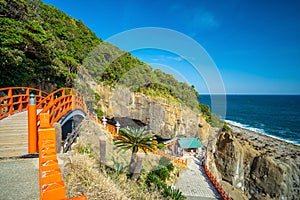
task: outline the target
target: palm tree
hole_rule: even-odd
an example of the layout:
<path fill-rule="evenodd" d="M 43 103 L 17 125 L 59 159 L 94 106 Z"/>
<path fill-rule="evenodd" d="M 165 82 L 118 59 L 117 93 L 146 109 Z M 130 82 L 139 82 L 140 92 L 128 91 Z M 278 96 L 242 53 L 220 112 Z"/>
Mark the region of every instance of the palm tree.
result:
<path fill-rule="evenodd" d="M 128 150 L 131 149 L 132 153 L 130 162 L 129 166 L 129 170 L 132 175 L 132 179 L 136 178 L 139 174 L 141 169 L 141 165 L 142 159 L 137 156 L 137 152 L 142 149 L 146 154 L 148 150 L 149 151 L 153 151 L 156 150 L 158 144 L 155 135 L 147 131 L 143 128 L 135 128 L 127 127 L 125 128 L 120 129 L 117 139 L 115 139 L 114 144 L 118 147 L 124 150 Z"/>

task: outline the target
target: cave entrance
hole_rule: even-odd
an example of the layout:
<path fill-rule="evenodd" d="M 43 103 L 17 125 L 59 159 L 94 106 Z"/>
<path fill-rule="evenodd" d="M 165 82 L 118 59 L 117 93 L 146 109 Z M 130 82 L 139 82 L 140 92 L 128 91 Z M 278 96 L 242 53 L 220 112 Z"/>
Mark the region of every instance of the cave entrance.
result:
<path fill-rule="evenodd" d="M 143 129 L 148 130 L 148 128 L 147 124 L 146 124 L 139 120 L 130 118 L 128 117 L 115 117 L 108 119 L 107 118 L 107 123 L 108 123 L 115 126 L 118 121 L 120 125 L 120 128 L 126 128 L 128 125 L 128 127 L 139 128 L 145 128 Z"/>

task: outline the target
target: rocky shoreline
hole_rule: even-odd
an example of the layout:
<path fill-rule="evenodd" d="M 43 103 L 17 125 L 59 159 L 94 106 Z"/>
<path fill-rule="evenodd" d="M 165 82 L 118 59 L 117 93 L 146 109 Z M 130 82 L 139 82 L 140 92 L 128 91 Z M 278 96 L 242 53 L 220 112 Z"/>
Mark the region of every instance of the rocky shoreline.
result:
<path fill-rule="evenodd" d="M 276 138 L 271 136 L 260 133 L 243 128 L 233 125 L 229 124 L 230 128 L 238 135 L 236 136 L 241 138 L 241 140 L 245 140 L 247 139 L 249 143 L 252 143 L 256 150 L 259 150 L 263 152 L 270 153 L 274 152 L 274 156 L 278 157 L 279 155 L 284 156 L 291 156 L 291 158 L 298 159 L 298 162 L 300 162 L 300 145 L 298 145 L 282 140 Z"/>
<path fill-rule="evenodd" d="M 297 199 L 300 195 L 300 146 L 290 143 L 262 134 L 232 125 L 229 125 L 232 131 L 230 132 L 221 132 L 215 140 L 215 144 L 209 155 L 211 163 L 210 167 L 214 172 L 214 174 L 222 184 L 227 192 L 234 195 L 234 199 Z"/>

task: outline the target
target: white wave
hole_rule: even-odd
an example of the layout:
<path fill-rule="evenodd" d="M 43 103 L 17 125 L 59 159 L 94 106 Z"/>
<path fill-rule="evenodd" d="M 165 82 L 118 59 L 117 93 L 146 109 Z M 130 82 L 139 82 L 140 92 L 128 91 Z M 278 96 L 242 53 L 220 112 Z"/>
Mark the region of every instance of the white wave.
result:
<path fill-rule="evenodd" d="M 257 128 L 249 126 L 250 125 L 240 123 L 235 121 L 229 120 L 223 120 L 227 123 L 234 126 L 245 129 L 251 131 L 258 133 L 263 134 L 276 139 L 290 143 L 292 143 L 296 145 L 300 145 L 297 141 L 294 141 L 282 138 L 277 136 L 271 135 L 267 133 L 262 129 Z"/>
<path fill-rule="evenodd" d="M 246 124 L 244 124 L 230 120 L 225 120 L 226 123 L 242 128 L 252 131 L 257 132 L 262 134 L 266 134 L 267 133 L 263 130 L 265 129 L 261 129 L 253 127 L 252 127 Z"/>

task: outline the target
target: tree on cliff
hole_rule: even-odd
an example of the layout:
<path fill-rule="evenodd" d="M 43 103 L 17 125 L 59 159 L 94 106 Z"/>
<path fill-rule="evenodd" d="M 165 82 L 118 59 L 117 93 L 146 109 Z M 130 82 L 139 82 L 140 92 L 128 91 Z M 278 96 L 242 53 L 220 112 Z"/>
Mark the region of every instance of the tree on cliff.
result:
<path fill-rule="evenodd" d="M 120 129 L 119 135 L 117 139 L 114 142 L 115 145 L 120 148 L 124 150 L 128 150 L 131 149 L 132 153 L 130 162 L 129 166 L 129 170 L 132 175 L 132 179 L 137 178 L 138 174 L 139 175 L 142 162 L 142 159 L 137 156 L 138 151 L 143 150 L 146 154 L 148 150 L 149 151 L 152 151 L 156 149 L 158 144 L 155 135 L 149 132 L 142 128 L 134 128 L 128 127 L 126 128 Z"/>

